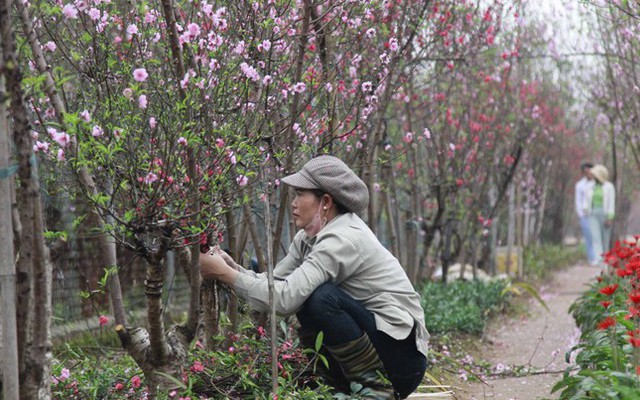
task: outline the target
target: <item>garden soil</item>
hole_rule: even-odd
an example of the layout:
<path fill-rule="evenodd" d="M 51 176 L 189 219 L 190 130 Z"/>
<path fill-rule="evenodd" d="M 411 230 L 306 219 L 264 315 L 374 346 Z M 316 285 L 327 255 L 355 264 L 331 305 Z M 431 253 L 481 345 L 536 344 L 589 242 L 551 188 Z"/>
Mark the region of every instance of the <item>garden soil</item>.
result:
<path fill-rule="evenodd" d="M 538 301 L 530 300 L 526 317 L 494 321 L 489 327 L 482 341 L 482 358 L 490 362 L 495 371 L 517 367 L 531 367 L 531 373 L 522 376 L 501 378 L 489 377 L 485 379 L 486 384 L 475 382 L 462 382 L 454 388 L 457 398 L 461 400 L 514 400 L 559 399 L 559 391 L 551 395 L 551 390 L 568 365 L 565 360 L 565 353 L 577 343 L 580 333 L 568 311 L 569 307 L 588 287 L 599 273 L 599 269 L 585 264 L 580 264 L 558 272 L 549 285 L 539 287 L 539 294 L 548 306 L 549 312 Z"/>

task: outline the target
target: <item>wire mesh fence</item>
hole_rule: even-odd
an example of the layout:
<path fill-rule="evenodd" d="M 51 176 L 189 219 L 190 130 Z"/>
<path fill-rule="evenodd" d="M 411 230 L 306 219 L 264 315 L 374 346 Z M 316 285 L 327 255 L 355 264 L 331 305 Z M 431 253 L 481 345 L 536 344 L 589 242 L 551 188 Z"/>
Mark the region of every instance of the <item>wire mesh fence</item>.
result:
<path fill-rule="evenodd" d="M 110 315 L 109 296 L 105 284 L 105 266 L 98 251 L 97 237 L 83 237 L 72 239 L 58 245 L 52 253 L 53 271 L 52 299 L 54 332 L 68 333 L 70 329 L 55 329 L 67 325 L 73 325 L 86 320 L 97 319 L 101 315 Z M 132 315 L 145 309 L 146 303 L 144 280 L 146 266 L 144 260 L 127 250 L 118 248 L 118 272 L 121 283 L 126 310 Z M 181 269 L 168 262 L 163 295 L 164 308 L 173 312 L 187 310 L 189 299 L 189 286 L 186 278 Z"/>

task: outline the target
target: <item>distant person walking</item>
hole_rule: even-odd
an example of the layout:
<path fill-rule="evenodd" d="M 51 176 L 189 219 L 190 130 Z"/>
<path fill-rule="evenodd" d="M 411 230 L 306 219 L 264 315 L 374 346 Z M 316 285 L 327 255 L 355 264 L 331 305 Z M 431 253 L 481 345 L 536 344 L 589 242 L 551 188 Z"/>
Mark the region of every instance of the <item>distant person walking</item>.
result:
<path fill-rule="evenodd" d="M 588 199 L 595 183 L 590 171 L 594 164 L 587 162 L 580 165 L 582 176 L 575 186 L 575 209 L 580 221 L 581 229 L 585 244 L 587 257 L 590 264 L 595 265 L 596 261 L 589 219 L 590 204 L 588 204 Z"/>
<path fill-rule="evenodd" d="M 588 195 L 589 215 L 589 220 L 594 251 L 596 259 L 596 263 L 602 265 L 603 260 L 602 255 L 610 249 L 612 223 L 615 216 L 615 189 L 613 185 L 609 180 L 609 174 L 607 168 L 602 165 L 595 165 L 591 170 L 595 183 Z"/>

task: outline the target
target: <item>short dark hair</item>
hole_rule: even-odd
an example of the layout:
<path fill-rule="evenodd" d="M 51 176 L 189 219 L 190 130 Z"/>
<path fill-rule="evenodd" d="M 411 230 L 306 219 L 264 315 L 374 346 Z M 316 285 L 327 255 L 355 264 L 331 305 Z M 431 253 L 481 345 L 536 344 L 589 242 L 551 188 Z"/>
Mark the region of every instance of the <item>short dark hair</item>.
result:
<path fill-rule="evenodd" d="M 583 172 L 586 168 L 587 169 L 593 168 L 593 163 L 589 162 L 582 162 L 580 166 L 580 167 Z"/>
<path fill-rule="evenodd" d="M 340 214 L 344 214 L 348 212 L 349 212 L 349 210 L 341 204 L 335 200 L 332 195 L 332 197 L 333 201 L 336 206 L 337 212 Z M 310 190 L 313 194 L 319 198 L 322 198 L 323 194 L 329 194 L 319 189 L 310 189 Z"/>

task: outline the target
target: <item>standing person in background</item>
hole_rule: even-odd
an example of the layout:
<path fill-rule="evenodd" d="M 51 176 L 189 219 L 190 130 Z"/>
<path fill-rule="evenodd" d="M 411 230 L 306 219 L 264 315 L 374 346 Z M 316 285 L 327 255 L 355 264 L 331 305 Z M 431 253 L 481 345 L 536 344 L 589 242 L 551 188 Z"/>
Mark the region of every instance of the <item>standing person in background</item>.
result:
<path fill-rule="evenodd" d="M 590 171 L 596 181 L 588 195 L 589 215 L 589 220 L 594 251 L 597 263 L 602 265 L 602 256 L 605 252 L 609 251 L 611 238 L 612 223 L 615 216 L 615 190 L 613 185 L 608 179 L 609 176 L 607 168 L 602 165 L 595 165 Z"/>
<path fill-rule="evenodd" d="M 580 165 L 582 176 L 575 186 L 575 206 L 576 212 L 579 218 L 582 233 L 584 240 L 588 260 L 591 265 L 595 265 L 596 261 L 596 257 L 594 251 L 588 212 L 590 208 L 590 206 L 587 199 L 592 190 L 594 183 L 590 170 L 593 166 L 593 164 L 589 162 L 585 162 Z"/>

